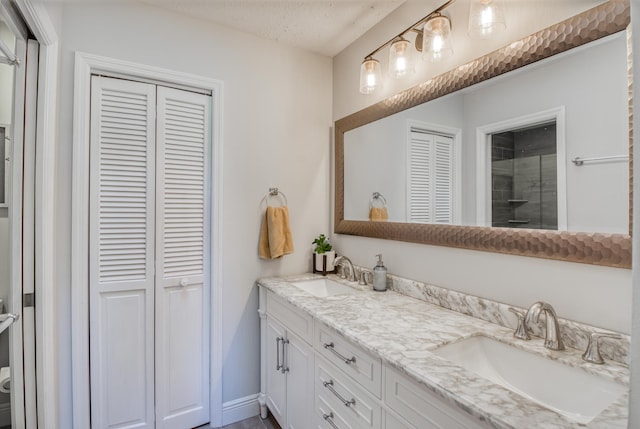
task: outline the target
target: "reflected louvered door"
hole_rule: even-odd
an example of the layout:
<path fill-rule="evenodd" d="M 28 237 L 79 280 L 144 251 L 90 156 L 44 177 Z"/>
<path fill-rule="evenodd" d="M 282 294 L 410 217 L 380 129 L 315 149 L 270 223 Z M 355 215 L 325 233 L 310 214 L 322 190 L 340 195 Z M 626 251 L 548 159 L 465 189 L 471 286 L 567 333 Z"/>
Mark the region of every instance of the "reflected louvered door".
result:
<path fill-rule="evenodd" d="M 454 211 L 453 203 L 454 199 L 453 166 L 453 138 L 424 132 L 412 131 L 409 143 L 408 176 L 408 210 L 410 222 L 442 224 L 452 224 Z"/>
<path fill-rule="evenodd" d="M 209 294 L 207 265 L 208 246 L 207 242 L 209 219 L 207 178 L 209 174 L 210 96 L 162 87 L 158 87 L 157 114 L 157 190 L 156 213 L 157 234 L 156 243 L 156 370 L 158 375 L 156 385 L 156 405 L 157 427 L 181 429 L 197 426 L 209 422 Z"/>
<path fill-rule="evenodd" d="M 434 217 L 433 222 L 437 224 L 453 224 L 453 139 L 450 137 L 434 135 L 434 174 L 435 178 L 434 183 Z"/>
<path fill-rule="evenodd" d="M 408 183 L 408 206 L 409 222 L 424 223 L 430 223 L 433 217 L 432 189 L 433 183 L 433 157 L 432 153 L 433 139 L 433 135 L 417 132 L 412 132 L 409 144 Z"/>
<path fill-rule="evenodd" d="M 156 86 L 93 76 L 91 93 L 90 180 L 90 253 L 89 258 L 91 409 L 92 428 L 154 428 L 154 251 L 155 103 Z"/>

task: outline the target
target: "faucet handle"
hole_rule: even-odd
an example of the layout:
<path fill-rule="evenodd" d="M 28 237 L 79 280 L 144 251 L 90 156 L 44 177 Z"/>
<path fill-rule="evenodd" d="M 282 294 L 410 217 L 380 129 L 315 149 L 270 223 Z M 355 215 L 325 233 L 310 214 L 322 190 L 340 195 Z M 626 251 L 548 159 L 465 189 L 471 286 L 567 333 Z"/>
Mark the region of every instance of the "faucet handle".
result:
<path fill-rule="evenodd" d="M 604 360 L 601 355 L 599 349 L 599 342 L 600 338 L 605 338 L 622 339 L 622 335 L 596 332 L 591 332 L 589 335 L 589 342 L 587 348 L 582 356 L 582 358 L 584 361 L 596 364 L 603 364 Z"/>
<path fill-rule="evenodd" d="M 508 310 L 515 314 L 517 318 L 517 325 L 516 329 L 513 334 L 514 337 L 519 339 L 526 340 L 530 340 L 531 338 L 529 334 L 529 330 L 527 325 L 525 321 L 525 313 L 512 307 L 509 307 Z"/>
<path fill-rule="evenodd" d="M 373 281 L 373 274 L 370 270 L 364 269 L 362 269 L 360 273 L 360 279 L 358 284 L 361 285 L 368 285 L 366 277 L 368 273 L 369 277 L 370 276 L 371 281 Z"/>
<path fill-rule="evenodd" d="M 346 267 L 342 264 L 337 265 L 340 267 L 340 277 L 341 279 L 345 279 L 347 278 L 346 271 Z"/>

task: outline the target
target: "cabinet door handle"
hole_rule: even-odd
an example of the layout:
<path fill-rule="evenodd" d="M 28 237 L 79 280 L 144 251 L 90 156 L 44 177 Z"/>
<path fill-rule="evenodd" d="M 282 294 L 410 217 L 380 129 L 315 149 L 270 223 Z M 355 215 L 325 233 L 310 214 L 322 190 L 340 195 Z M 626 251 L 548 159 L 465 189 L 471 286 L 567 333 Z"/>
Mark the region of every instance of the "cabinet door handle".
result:
<path fill-rule="evenodd" d="M 356 402 L 355 398 L 352 398 L 352 399 L 348 401 L 337 392 L 333 387 L 334 383 L 333 380 L 331 380 L 323 382 L 323 386 L 326 388 L 338 398 L 345 406 L 349 407 L 356 404 Z"/>
<path fill-rule="evenodd" d="M 289 344 L 289 340 L 283 338 L 282 341 L 282 356 L 283 362 L 281 366 L 281 373 L 286 374 L 284 373 L 289 372 L 289 367 L 285 365 L 285 361 L 288 361 L 287 357 L 288 353 L 285 351 L 289 349 L 284 346 Z"/>
<path fill-rule="evenodd" d="M 347 364 L 355 363 L 356 361 L 356 357 L 354 356 L 350 358 L 347 358 L 335 350 L 334 346 L 335 347 L 333 342 L 329 343 L 325 343 L 323 348 L 327 349 L 337 356 Z"/>
<path fill-rule="evenodd" d="M 333 412 L 330 412 L 326 414 L 323 414 L 323 419 L 329 423 L 334 429 L 339 429 L 339 428 L 333 421 L 333 416 L 334 418 Z"/>
<path fill-rule="evenodd" d="M 276 371 L 277 371 L 281 370 L 283 366 L 280 362 L 281 361 L 280 346 L 280 342 L 285 340 L 284 339 L 283 337 L 277 337 L 276 340 L 276 354 L 277 352 L 276 359 Z"/>

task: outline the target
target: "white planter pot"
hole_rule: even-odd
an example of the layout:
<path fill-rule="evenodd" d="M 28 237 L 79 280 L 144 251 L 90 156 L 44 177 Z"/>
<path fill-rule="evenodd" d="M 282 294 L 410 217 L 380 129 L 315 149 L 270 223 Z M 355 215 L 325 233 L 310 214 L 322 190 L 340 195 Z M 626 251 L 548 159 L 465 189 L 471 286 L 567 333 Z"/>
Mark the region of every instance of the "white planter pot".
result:
<path fill-rule="evenodd" d="M 322 254 L 314 253 L 315 267 L 315 271 L 323 271 L 323 255 L 326 255 L 327 262 L 326 265 L 326 272 L 330 272 L 334 271 L 334 267 L 333 263 L 335 258 L 335 251 L 331 250 Z"/>

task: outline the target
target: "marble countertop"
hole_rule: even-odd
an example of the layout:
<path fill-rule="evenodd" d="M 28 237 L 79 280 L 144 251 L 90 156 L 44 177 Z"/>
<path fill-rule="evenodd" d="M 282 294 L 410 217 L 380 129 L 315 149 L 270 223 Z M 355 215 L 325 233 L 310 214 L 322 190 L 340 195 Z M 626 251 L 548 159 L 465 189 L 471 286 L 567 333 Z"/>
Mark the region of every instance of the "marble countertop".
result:
<path fill-rule="evenodd" d="M 335 276 L 328 277 L 360 290 L 361 293 L 318 298 L 289 283 L 294 281 L 321 277 L 311 274 L 259 279 L 258 283 L 338 332 L 347 339 L 372 353 L 435 393 L 496 428 L 582 428 L 597 429 L 627 428 L 628 394 L 622 396 L 587 424 L 580 424 L 465 369 L 432 353 L 432 349 L 476 335 L 483 335 L 511 345 L 614 380 L 628 387 L 629 373 L 627 366 L 608 361 L 605 365 L 590 364 L 581 360 L 581 351 L 567 348 L 563 351 L 552 351 L 544 348 L 542 339 L 524 341 L 513 338 L 511 329 L 459 313 L 391 291 L 375 292 L 370 287 L 344 281 Z M 560 382 L 550 378 L 547 383 Z"/>

